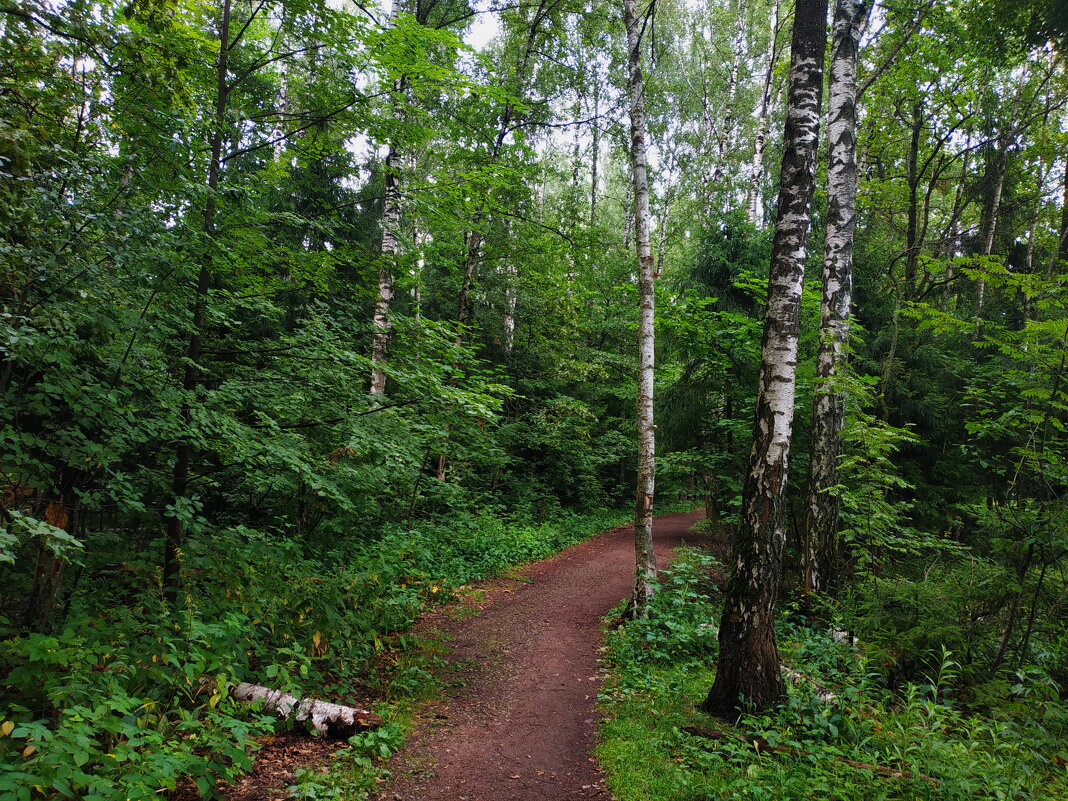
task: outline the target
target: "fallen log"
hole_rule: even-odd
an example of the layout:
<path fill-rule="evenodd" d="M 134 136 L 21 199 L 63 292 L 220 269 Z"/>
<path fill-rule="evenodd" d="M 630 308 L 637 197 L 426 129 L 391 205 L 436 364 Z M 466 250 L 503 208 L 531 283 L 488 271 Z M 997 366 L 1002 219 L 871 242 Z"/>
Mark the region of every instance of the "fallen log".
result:
<path fill-rule="evenodd" d="M 753 747 L 755 751 L 781 754 L 794 757 L 802 757 L 813 756 L 813 752 L 806 751 L 788 746 L 773 746 L 765 740 L 750 734 L 733 733 L 715 729 L 696 727 L 683 727 L 679 730 L 691 735 L 713 740 L 726 740 L 731 739 L 744 742 Z M 850 760 L 845 758 L 829 755 L 833 759 L 850 767 L 866 770 L 885 776 L 902 780 L 909 780 L 916 778 L 928 782 L 933 788 L 937 788 L 937 781 L 929 776 L 911 774 L 907 772 L 872 764 Z"/>
<path fill-rule="evenodd" d="M 236 700 L 249 703 L 261 701 L 264 708 L 305 727 L 315 734 L 344 738 L 351 736 L 361 729 L 373 728 L 382 724 L 381 716 L 369 711 L 310 698 L 302 698 L 263 686 L 243 682 L 229 687 L 229 694 Z"/>

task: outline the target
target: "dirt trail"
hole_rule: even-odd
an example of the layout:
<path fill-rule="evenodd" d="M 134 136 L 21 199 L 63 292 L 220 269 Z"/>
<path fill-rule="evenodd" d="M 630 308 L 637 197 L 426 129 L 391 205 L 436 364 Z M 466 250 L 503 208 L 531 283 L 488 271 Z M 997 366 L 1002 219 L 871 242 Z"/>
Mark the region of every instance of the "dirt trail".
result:
<path fill-rule="evenodd" d="M 597 662 L 601 617 L 630 591 L 634 561 L 631 527 L 605 533 L 519 571 L 520 580 L 490 582 L 478 615 L 464 620 L 434 621 L 451 635 L 452 658 L 465 684 L 436 717 L 421 722 L 400 754 L 392 761 L 393 783 L 379 798 L 391 801 L 563 801 L 610 798 L 590 753 L 596 742 L 595 700 L 600 684 Z M 658 563 L 662 568 L 680 543 L 701 541 L 687 529 L 703 516 L 702 512 L 661 516 L 655 520 L 654 537 Z"/>

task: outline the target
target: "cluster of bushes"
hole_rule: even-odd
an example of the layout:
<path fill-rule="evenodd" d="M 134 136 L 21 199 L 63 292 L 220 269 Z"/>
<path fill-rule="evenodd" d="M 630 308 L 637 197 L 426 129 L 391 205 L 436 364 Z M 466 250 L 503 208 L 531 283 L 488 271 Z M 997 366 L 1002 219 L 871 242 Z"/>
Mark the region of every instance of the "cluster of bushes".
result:
<path fill-rule="evenodd" d="M 377 653 L 398 645 L 395 633 L 407 630 L 425 604 L 450 596 L 453 589 L 513 565 L 544 556 L 623 520 L 619 513 L 601 512 L 583 516 L 564 514 L 553 523 L 536 524 L 493 517 L 461 516 L 450 522 L 424 523 L 411 531 L 395 525 L 379 539 L 310 555 L 304 544 L 244 528 L 225 529 L 193 542 L 184 557 L 183 596 L 177 611 L 161 602 L 154 561 L 132 557 L 119 565 L 88 565 L 63 629 L 53 634 L 18 634 L 6 620 L 0 663 L 5 678 L 0 693 L 0 797 L 29 800 L 42 794 L 93 801 L 158 798 L 160 792 L 191 782 L 204 794 L 250 768 L 256 737 L 277 725 L 273 718 L 229 700 L 225 685 L 245 680 L 305 694 L 323 693 L 343 701 L 381 695 L 390 677 L 376 675 L 369 666 Z M 91 546 L 86 553 L 107 552 Z"/>
<path fill-rule="evenodd" d="M 790 672 L 787 700 L 770 714 L 744 715 L 732 723 L 712 719 L 696 710 L 712 683 L 716 648 L 715 629 L 708 624 L 719 620 L 716 593 L 709 589 L 707 554 L 687 551 L 661 581 L 660 595 L 648 619 L 631 621 L 609 634 L 606 659 L 610 672 L 601 700 L 607 713 L 599 751 L 614 795 L 622 801 L 633 799 L 970 799 L 980 796 L 1004 799 L 1060 799 L 1068 795 L 1068 713 L 1057 671 L 1068 659 L 1063 640 L 1047 639 L 1031 663 L 999 672 L 1001 692 L 992 694 L 990 677 L 976 685 L 977 673 L 964 656 L 939 645 L 948 605 L 967 593 L 950 596 L 924 612 L 891 655 L 887 633 L 896 624 L 893 615 L 875 616 L 874 605 L 843 605 L 856 627 L 859 645 L 834 636 L 826 626 L 812 626 L 794 612 L 779 620 L 780 653 Z M 885 583 L 884 603 L 905 593 L 905 579 Z M 715 741 L 694 731 L 717 729 Z M 934 583 L 958 581 L 951 572 Z M 900 662 L 909 663 L 909 678 L 901 674 Z M 930 629 L 924 637 L 916 627 Z"/>

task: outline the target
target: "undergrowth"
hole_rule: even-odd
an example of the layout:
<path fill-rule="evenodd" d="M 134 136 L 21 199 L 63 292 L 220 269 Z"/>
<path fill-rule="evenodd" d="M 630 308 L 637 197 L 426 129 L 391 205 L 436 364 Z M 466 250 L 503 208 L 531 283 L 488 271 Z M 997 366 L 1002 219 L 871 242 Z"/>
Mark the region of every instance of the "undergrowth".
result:
<path fill-rule="evenodd" d="M 412 705 L 437 691 L 432 651 L 414 648 L 417 639 L 405 633 L 425 605 L 451 597 L 456 588 L 521 563 L 544 557 L 626 519 L 626 514 L 607 512 L 560 516 L 552 523 L 533 524 L 471 515 L 408 530 L 397 526 L 367 543 L 309 556 L 304 543 L 234 527 L 203 538 L 183 556 L 184 592 L 178 612 L 164 606 L 152 549 L 109 564 L 82 565 L 85 575 L 62 629 L 54 634 L 18 634 L 12 622 L 0 618 L 0 753 L 0 797 L 20 801 L 49 797 L 107 801 L 148 801 L 191 781 L 204 797 L 214 796 L 217 779 L 228 783 L 251 768 L 258 737 L 279 725 L 257 708 L 232 703 L 225 685 L 244 680 L 308 696 L 355 703 L 373 697 L 388 725 L 379 731 L 358 735 L 326 771 L 307 771 L 296 778 L 294 792 L 309 798 L 353 798 L 373 787 L 384 761 L 401 741 Z M 115 553 L 99 542 L 86 553 Z"/>
<path fill-rule="evenodd" d="M 796 671 L 785 703 L 771 714 L 745 716 L 728 724 L 696 710 L 713 682 L 717 636 L 709 624 L 718 621 L 719 609 L 705 576 L 712 560 L 701 551 L 687 550 L 661 580 L 660 592 L 648 619 L 630 621 L 608 635 L 605 659 L 610 671 L 601 696 L 605 717 L 598 753 L 617 801 L 695 801 L 733 799 L 872 801 L 876 799 L 1062 799 L 1068 797 L 1065 745 L 1068 734 L 1068 710 L 1047 678 L 1032 671 L 1019 672 L 1011 701 L 979 712 L 967 712 L 950 700 L 962 669 L 950 651 L 933 654 L 928 676 L 892 692 L 885 678 L 885 666 L 868 657 L 864 648 L 837 641 L 827 632 L 784 620 L 779 625 L 780 651 L 786 665 Z M 685 732 L 686 727 L 718 730 L 720 739 Z M 788 751 L 778 752 L 753 747 L 754 739 Z M 834 693 L 834 699 L 822 700 L 817 686 Z M 890 769 L 883 771 L 849 765 L 846 761 Z"/>

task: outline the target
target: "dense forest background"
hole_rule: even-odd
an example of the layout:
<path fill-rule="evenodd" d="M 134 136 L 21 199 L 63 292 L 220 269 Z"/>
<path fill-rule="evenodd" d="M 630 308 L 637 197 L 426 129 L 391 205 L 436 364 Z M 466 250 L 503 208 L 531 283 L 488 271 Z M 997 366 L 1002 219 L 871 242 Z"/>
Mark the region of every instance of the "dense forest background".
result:
<path fill-rule="evenodd" d="M 225 698 L 225 684 L 240 679 L 342 695 L 399 693 L 419 679 L 382 665 L 423 605 L 478 577 L 542 555 L 625 518 L 635 487 L 638 296 L 624 26 L 616 4 L 551 0 L 496 6 L 445 0 L 399 0 L 393 9 L 342 2 L 134 0 L 0 4 L 0 621 L 2 796 L 152 799 L 189 777 L 203 792 L 248 767 L 249 740 L 271 724 Z M 1068 545 L 1068 81 L 1064 12 L 1054 0 L 938 3 L 891 0 L 874 7 L 861 35 L 854 310 L 839 499 L 844 577 L 832 615 L 875 649 L 883 687 L 898 689 L 954 659 L 953 685 L 960 701 L 984 709 L 1032 694 L 1050 704 L 1068 689 L 1065 558 Z M 714 530 L 728 536 L 737 518 L 753 423 L 793 9 L 781 0 L 661 0 L 642 12 L 656 308 L 657 507 L 705 504 Z M 785 519 L 789 555 L 800 549 L 817 349 L 826 162 L 821 154 L 802 307 L 795 432 Z M 786 605 L 796 611 L 797 559 L 787 556 Z"/>

